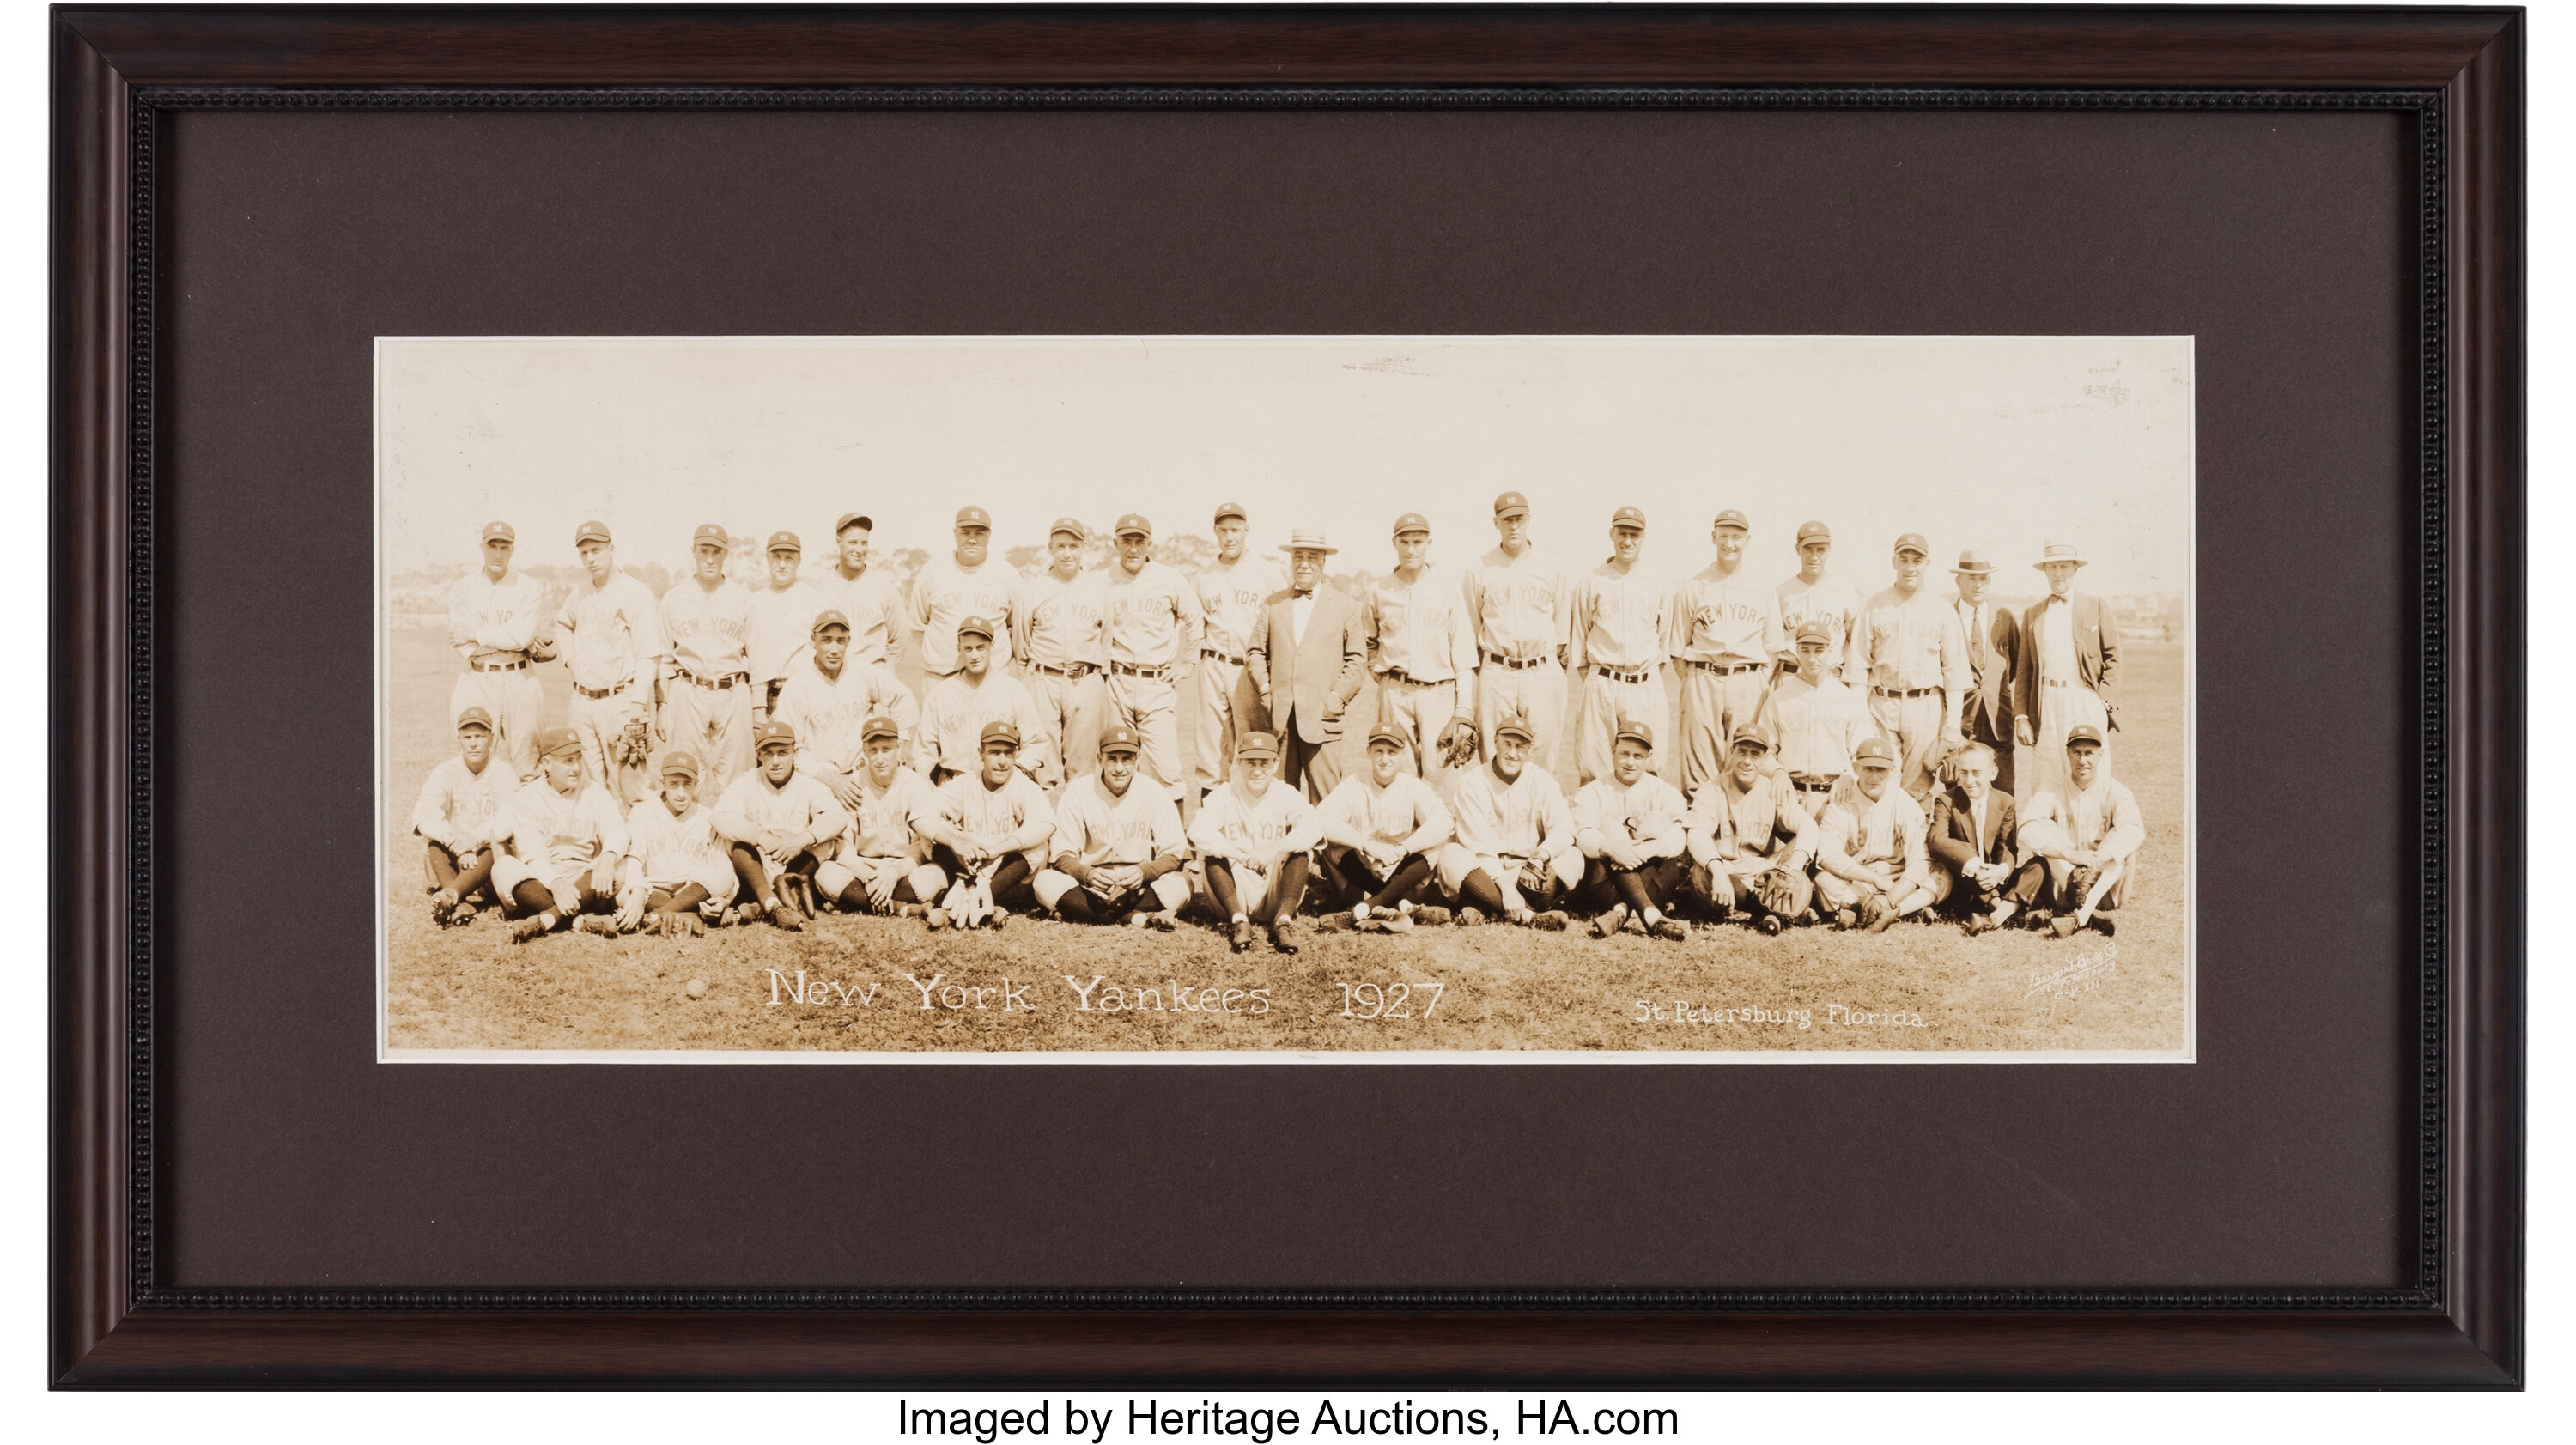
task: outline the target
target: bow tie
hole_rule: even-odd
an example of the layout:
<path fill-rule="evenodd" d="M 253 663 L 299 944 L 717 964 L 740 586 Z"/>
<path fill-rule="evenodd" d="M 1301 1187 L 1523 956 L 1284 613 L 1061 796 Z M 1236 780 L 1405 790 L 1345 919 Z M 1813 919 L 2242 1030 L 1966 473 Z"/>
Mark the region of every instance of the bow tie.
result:
<path fill-rule="evenodd" d="M 1311 599 L 1313 595 L 1312 588 L 1303 590 L 1292 590 L 1292 599 Z"/>
<path fill-rule="evenodd" d="M 2069 600 L 2065 597 L 2053 593 L 2043 600 L 2043 606 L 2052 605 L 2063 605 Z"/>

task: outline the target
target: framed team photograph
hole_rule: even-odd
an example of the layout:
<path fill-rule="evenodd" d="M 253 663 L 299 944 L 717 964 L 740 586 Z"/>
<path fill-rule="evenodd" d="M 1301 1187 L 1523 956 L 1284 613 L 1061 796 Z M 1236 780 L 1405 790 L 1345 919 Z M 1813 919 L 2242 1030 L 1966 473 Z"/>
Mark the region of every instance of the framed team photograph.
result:
<path fill-rule="evenodd" d="M 1178 337 L 380 338 L 375 351 L 383 1056 L 391 1061 L 709 1060 L 2188 1061 L 2191 1057 L 2192 340 L 2187 337 Z"/>

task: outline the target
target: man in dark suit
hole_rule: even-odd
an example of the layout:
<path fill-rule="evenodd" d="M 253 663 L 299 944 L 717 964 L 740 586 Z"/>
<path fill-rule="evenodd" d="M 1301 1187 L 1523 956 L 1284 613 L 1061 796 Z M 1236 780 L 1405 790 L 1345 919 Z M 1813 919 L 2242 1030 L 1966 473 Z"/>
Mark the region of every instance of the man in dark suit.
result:
<path fill-rule="evenodd" d="M 2075 591 L 2072 583 L 2085 562 L 2075 544 L 2048 541 L 2036 566 L 2047 577 L 2051 595 L 2023 612 L 2013 678 L 2016 801 L 2026 807 L 2039 793 L 2070 788 L 2064 748 L 2075 727 L 2088 726 L 2105 735 L 2119 727 L 2109 692 L 2119 664 L 2118 631 L 2110 609 L 2099 597 Z"/>
<path fill-rule="evenodd" d="M 1995 568 L 1977 550 L 1962 552 L 1953 574 L 1958 587 L 1955 606 L 1966 640 L 1971 682 L 1962 721 L 1963 741 L 1983 744 L 1992 751 L 1996 768 L 1995 787 L 2006 794 L 2013 793 L 2013 682 L 2021 631 L 2015 613 L 1986 600 Z"/>
<path fill-rule="evenodd" d="M 1971 742 L 1953 757 L 1956 783 L 1935 797 L 1928 837 L 1935 907 L 1954 916 L 1965 915 L 1965 930 L 1971 935 L 2002 926 L 2040 897 L 2048 876 L 2045 862 L 2036 858 L 2016 870 L 2014 863 L 2018 816 L 2012 799 L 1994 787 L 1995 757 L 1987 745 Z"/>
<path fill-rule="evenodd" d="M 1335 552 L 1321 532 L 1294 531 L 1284 548 L 1291 557 L 1291 585 L 1263 603 L 1247 647 L 1246 663 L 1264 711 L 1274 720 L 1281 746 L 1281 780 L 1302 785 L 1309 799 L 1318 803 L 1340 782 L 1340 768 L 1328 749 L 1342 735 L 1341 718 L 1366 679 L 1367 627 L 1357 602 L 1324 580 L 1325 558 Z"/>

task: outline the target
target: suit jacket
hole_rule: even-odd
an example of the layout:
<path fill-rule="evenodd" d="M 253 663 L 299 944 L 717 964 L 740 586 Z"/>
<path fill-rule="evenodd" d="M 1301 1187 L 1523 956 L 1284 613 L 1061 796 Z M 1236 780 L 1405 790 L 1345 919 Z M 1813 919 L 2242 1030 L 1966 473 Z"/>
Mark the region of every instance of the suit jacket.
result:
<path fill-rule="evenodd" d="M 1266 599 L 1255 621 L 1245 660 L 1256 687 L 1268 696 L 1273 719 L 1292 721 L 1299 737 L 1312 744 L 1332 741 L 1341 735 L 1339 714 L 1359 692 L 1366 676 L 1367 627 L 1358 602 L 1338 588 L 1325 581 L 1316 587 L 1313 610 L 1301 639 L 1295 629 L 1292 591 L 1284 589 Z M 1330 722 L 1324 717 L 1328 705 L 1336 715 Z"/>
<path fill-rule="evenodd" d="M 1966 637 L 1972 679 L 1971 693 L 1963 719 L 1963 731 L 1972 739 L 2007 742 L 2013 737 L 2014 693 L 2019 667 L 2020 622 L 2012 609 L 1989 602 L 1990 623 L 1984 638 L 1973 635 Z M 1985 727 L 1977 726 L 1982 717 Z"/>
<path fill-rule="evenodd" d="M 2107 700 L 2118 666 L 2118 632 L 2110 609 L 2097 596 L 2073 591 L 2066 602 L 2072 620 L 2074 647 L 2080 681 Z M 2037 721 L 2040 712 L 2037 695 L 2042 683 L 2034 628 L 2041 610 L 2050 605 L 2044 600 L 2022 612 L 2012 693 L 2015 717 Z"/>
<path fill-rule="evenodd" d="M 1954 872 L 1971 862 L 2012 863 L 2015 858 L 2017 819 L 2012 797 L 1991 788 L 1986 801 L 1986 826 L 1981 836 L 1974 827 L 1972 805 L 1956 787 L 1945 789 L 1935 798 L 1927 841 L 1931 854 Z"/>

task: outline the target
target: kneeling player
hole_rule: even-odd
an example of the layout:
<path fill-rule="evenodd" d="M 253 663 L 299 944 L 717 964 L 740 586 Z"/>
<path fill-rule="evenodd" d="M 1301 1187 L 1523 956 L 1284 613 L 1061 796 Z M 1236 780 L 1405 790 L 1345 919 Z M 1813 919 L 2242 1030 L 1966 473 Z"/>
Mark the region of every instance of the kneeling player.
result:
<path fill-rule="evenodd" d="M 494 759 L 494 732 L 489 712 L 478 706 L 468 706 L 457 718 L 458 756 L 442 761 L 426 779 L 414 813 L 415 832 L 424 838 L 432 919 L 441 925 L 464 925 L 476 917 L 476 899 L 498 906 L 490 878 L 498 849 L 496 827 L 520 781 L 513 768 Z"/>
<path fill-rule="evenodd" d="M 1414 896 L 1433 875 L 1432 857 L 1455 836 L 1452 816 L 1427 783 L 1405 768 L 1411 754 L 1411 737 L 1393 724 L 1383 723 L 1369 735 L 1367 774 L 1344 779 L 1316 808 L 1327 875 L 1358 900 L 1351 912 L 1355 926 L 1402 933 L 1413 927 Z M 1445 921 L 1445 908 L 1431 921 Z"/>
<path fill-rule="evenodd" d="M 855 803 L 853 821 L 835 856 L 817 865 L 816 886 L 845 912 L 920 916 L 940 898 L 947 880 L 942 870 L 927 861 L 927 846 L 919 832 L 924 820 L 937 817 L 940 803 L 935 789 L 919 774 L 903 764 L 908 745 L 897 717 L 879 714 L 862 722 L 860 765 L 846 780 Z"/>
<path fill-rule="evenodd" d="M 1493 756 L 1488 766 L 1461 781 L 1455 794 L 1455 840 L 1441 849 L 1435 868 L 1441 887 L 1463 904 L 1460 921 L 1472 923 L 1488 916 L 1559 931 L 1570 921 L 1559 905 L 1579 886 L 1585 870 L 1570 809 L 1553 777 L 1527 765 L 1535 734 L 1524 716 L 1515 712 L 1495 722 Z"/>
<path fill-rule="evenodd" d="M 1815 849 L 1813 825 L 1786 774 L 1764 768 L 1771 749 L 1768 734 L 1758 725 L 1738 728 L 1730 742 L 1727 769 L 1702 786 L 1685 820 L 1691 889 L 1723 919 L 1742 911 L 1767 935 L 1778 935 L 1784 924 L 1805 918 L 1813 896 L 1807 870 Z"/>
<path fill-rule="evenodd" d="M 2069 780 L 2063 787 L 2048 787 L 2035 796 L 2021 827 L 2021 845 L 2045 863 L 2052 881 L 2053 931 L 2062 938 L 2090 925 L 2113 934 L 2116 924 L 2100 912 L 2119 908 L 2135 869 L 2135 856 L 2147 833 L 2132 791 L 2109 776 L 2102 759 L 2103 735 L 2089 723 L 2070 728 L 2065 748 Z"/>
<path fill-rule="evenodd" d="M 1054 829 L 1052 808 L 1042 788 L 1020 768 L 1021 730 L 1009 721 L 985 723 L 979 736 L 980 768 L 952 778 L 938 788 L 939 809 L 919 827 L 932 846 L 931 858 L 954 880 L 942 902 L 926 914 L 929 927 L 1004 927 L 1012 910 L 1029 911 L 1038 902 L 1030 884 Z"/>
<path fill-rule="evenodd" d="M 1934 898 L 1925 841 L 1926 821 L 1920 805 L 1894 781 L 1898 754 L 1884 737 L 1866 738 L 1854 752 L 1854 774 L 1833 795 L 1818 822 L 1815 887 L 1822 906 L 1833 910 L 1837 926 L 1865 925 L 1872 932 L 1881 932 L 1896 919 L 1928 908 Z"/>
<path fill-rule="evenodd" d="M 797 769 L 797 734 L 792 726 L 772 719 L 754 724 L 755 767 L 729 784 L 713 815 L 714 832 L 726 843 L 728 857 L 744 898 L 740 913 L 747 918 L 765 914 L 776 927 L 792 931 L 802 929 L 812 905 L 811 883 L 822 862 L 834 854 L 851 818 L 823 782 Z"/>
<path fill-rule="evenodd" d="M 640 801 L 629 813 L 629 856 L 623 872 L 616 923 L 623 932 L 648 925 L 665 936 L 702 935 L 706 922 L 719 917 L 734 897 L 738 882 L 713 826 L 711 811 L 698 803 L 699 766 L 694 754 L 677 750 L 662 757 L 658 795 Z"/>
<path fill-rule="evenodd" d="M 506 905 L 525 913 L 513 927 L 513 942 L 525 942 L 577 920 L 580 930 L 614 934 L 617 926 L 609 917 L 620 868 L 628 850 L 628 833 L 618 805 L 605 787 L 585 784 L 581 737 L 570 728 L 554 728 L 538 735 L 539 773 L 512 797 L 498 831 L 510 850 L 493 861 L 493 884 Z"/>
<path fill-rule="evenodd" d="M 1162 788 L 1134 788 L 1142 742 L 1137 731 L 1118 725 L 1101 735 L 1097 770 L 1068 782 L 1055 803 L 1053 865 L 1036 873 L 1031 886 L 1040 904 L 1068 921 L 1150 926 L 1166 933 L 1175 929 L 1177 909 L 1189 900 L 1189 885 L 1181 870 L 1187 843 L 1175 802 Z"/>
<path fill-rule="evenodd" d="M 1244 776 L 1208 793 L 1190 826 L 1189 839 L 1199 852 L 1206 904 L 1218 919 L 1230 922 L 1233 950 L 1239 954 L 1251 948 L 1254 923 L 1262 923 L 1276 952 L 1297 954 L 1290 925 L 1309 879 L 1309 854 L 1322 835 L 1316 813 L 1297 787 L 1273 785 L 1280 745 L 1270 733 L 1252 732 L 1239 737 L 1235 752 Z"/>
<path fill-rule="evenodd" d="M 1681 890 L 1686 870 L 1685 805 L 1679 792 L 1648 769 L 1654 743 L 1650 725 L 1622 717 L 1615 725 L 1609 773 L 1582 787 L 1571 804 L 1578 847 L 1588 861 L 1582 893 L 1583 907 L 1600 909 L 1591 930 L 1594 937 L 1616 936 L 1633 916 L 1651 936 L 1683 941 L 1688 933 L 1679 922 L 1664 915 Z"/>

